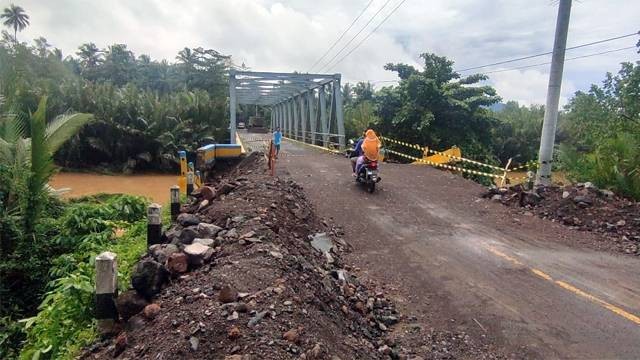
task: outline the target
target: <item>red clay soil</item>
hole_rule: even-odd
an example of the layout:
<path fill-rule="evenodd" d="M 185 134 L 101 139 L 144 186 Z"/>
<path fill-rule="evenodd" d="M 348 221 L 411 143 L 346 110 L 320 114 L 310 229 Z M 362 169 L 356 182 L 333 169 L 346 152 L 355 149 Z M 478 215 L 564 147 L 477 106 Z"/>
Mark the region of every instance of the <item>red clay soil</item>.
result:
<path fill-rule="evenodd" d="M 449 359 L 453 358 L 484 359 L 505 358 L 488 345 L 482 345 L 463 331 L 450 332 L 422 326 L 415 319 L 400 313 L 385 293 L 383 284 L 359 279 L 355 274 L 360 271 L 343 262 L 343 255 L 352 248 L 340 228 L 318 217 L 300 187 L 291 180 L 272 178 L 266 175 L 264 158 L 255 152 L 234 168 L 230 168 L 211 187 L 226 190 L 199 211 L 200 201 L 184 208 L 184 212 L 196 214 L 201 222 L 218 225 L 222 230 L 214 239 L 212 260 L 202 266 L 190 265 L 188 274 L 173 274 L 167 285 L 151 301 L 159 306 L 130 318 L 119 335 L 96 344 L 82 355 L 87 359 L 121 358 L 126 359 L 345 359 Z M 324 232 L 334 246 L 326 255 L 312 246 L 310 239 Z M 179 224 L 166 233 L 178 236 L 184 229 Z M 185 245 L 174 241 L 182 249 Z"/>

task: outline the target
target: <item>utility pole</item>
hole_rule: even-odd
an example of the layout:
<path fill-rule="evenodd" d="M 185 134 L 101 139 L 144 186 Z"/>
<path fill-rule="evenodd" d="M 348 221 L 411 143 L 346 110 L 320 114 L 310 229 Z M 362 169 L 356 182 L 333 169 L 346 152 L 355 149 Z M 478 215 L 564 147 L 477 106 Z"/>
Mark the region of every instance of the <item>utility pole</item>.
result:
<path fill-rule="evenodd" d="M 565 53 L 572 0 L 559 0 L 559 4 L 551 66 L 542 132 L 539 151 L 539 166 L 536 179 L 536 184 L 547 185 L 551 184 L 551 174 L 556 128 L 558 116 L 558 107 L 562 81 Z"/>

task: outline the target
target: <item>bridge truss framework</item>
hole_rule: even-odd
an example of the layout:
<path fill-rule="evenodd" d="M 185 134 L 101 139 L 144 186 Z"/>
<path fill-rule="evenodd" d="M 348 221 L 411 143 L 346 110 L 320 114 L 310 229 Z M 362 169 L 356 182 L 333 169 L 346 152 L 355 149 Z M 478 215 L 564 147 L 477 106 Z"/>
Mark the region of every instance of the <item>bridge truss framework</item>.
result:
<path fill-rule="evenodd" d="M 343 102 L 341 90 L 341 74 L 308 74 L 240 71 L 231 70 L 229 76 L 230 110 L 230 121 L 231 143 L 236 143 L 236 108 L 238 104 L 247 104 L 265 106 L 269 106 L 271 110 L 271 129 L 280 128 L 285 136 L 297 140 L 326 147 L 338 147 L 342 150 L 345 146 L 345 134 L 343 112 Z"/>

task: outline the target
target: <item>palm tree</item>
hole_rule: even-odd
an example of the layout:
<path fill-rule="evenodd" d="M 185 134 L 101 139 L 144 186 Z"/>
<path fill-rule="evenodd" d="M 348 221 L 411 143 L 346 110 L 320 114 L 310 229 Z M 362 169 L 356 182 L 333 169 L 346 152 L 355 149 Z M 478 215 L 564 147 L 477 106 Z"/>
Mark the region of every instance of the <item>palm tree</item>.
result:
<path fill-rule="evenodd" d="M 59 116 L 47 125 L 46 118 L 46 108 L 47 100 L 44 96 L 40 101 L 37 111 L 31 115 L 30 124 L 31 137 L 27 139 L 25 122 L 15 116 L 4 115 L 0 120 L 0 165 L 8 169 L 13 179 L 8 196 L 8 203 L 4 204 L 7 209 L 17 209 L 23 219 L 25 234 L 31 234 L 43 208 L 43 198 L 46 194 L 48 181 L 54 172 L 54 168 L 52 156 L 62 145 L 79 131 L 81 127 L 93 119 L 93 115 L 80 113 Z"/>
<path fill-rule="evenodd" d="M 4 25 L 6 26 L 13 27 L 14 31 L 14 39 L 17 44 L 17 32 L 22 30 L 26 28 L 29 24 L 29 16 L 27 15 L 22 7 L 12 4 L 7 8 L 5 8 L 3 13 L 0 15 L 0 19 L 4 19 Z"/>
<path fill-rule="evenodd" d="M 101 50 L 93 43 L 86 43 L 81 45 L 76 53 L 81 59 L 81 64 L 86 68 L 92 68 L 96 66 L 101 60 Z"/>

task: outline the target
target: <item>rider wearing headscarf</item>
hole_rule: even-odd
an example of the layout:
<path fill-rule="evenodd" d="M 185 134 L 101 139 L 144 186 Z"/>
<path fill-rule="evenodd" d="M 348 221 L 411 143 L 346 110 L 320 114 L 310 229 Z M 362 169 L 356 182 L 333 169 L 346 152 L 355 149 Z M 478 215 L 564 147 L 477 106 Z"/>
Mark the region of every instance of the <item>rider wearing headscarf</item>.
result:
<path fill-rule="evenodd" d="M 365 137 L 362 143 L 361 147 L 363 155 L 358 158 L 356 165 L 356 174 L 358 173 L 361 167 L 365 163 L 365 158 L 370 161 L 377 161 L 379 154 L 379 150 L 381 146 L 381 142 L 372 129 L 368 129 L 366 132 Z"/>

